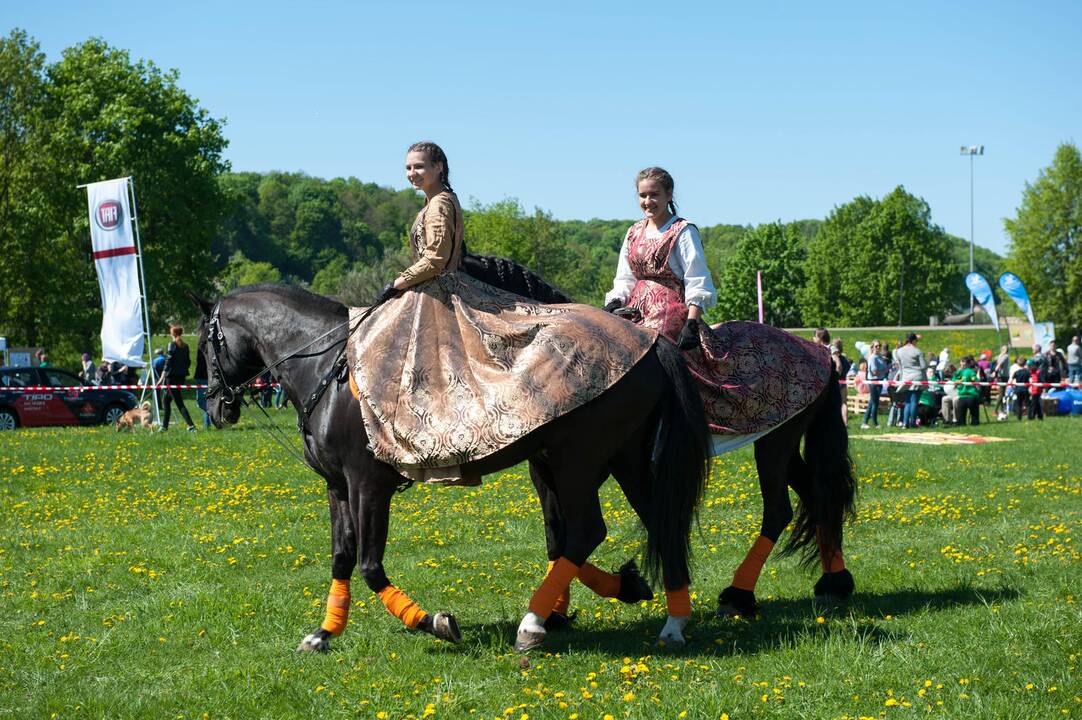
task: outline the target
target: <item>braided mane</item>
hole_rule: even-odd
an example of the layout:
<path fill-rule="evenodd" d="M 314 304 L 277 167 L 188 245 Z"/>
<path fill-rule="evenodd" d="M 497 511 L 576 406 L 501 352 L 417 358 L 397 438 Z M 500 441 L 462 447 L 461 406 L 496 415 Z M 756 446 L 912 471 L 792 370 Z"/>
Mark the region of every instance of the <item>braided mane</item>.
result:
<path fill-rule="evenodd" d="M 462 270 L 476 279 L 503 290 L 543 303 L 571 303 L 572 299 L 555 287 L 546 282 L 538 275 L 521 264 L 505 258 L 477 255 L 467 252 L 463 256 L 461 263 Z"/>

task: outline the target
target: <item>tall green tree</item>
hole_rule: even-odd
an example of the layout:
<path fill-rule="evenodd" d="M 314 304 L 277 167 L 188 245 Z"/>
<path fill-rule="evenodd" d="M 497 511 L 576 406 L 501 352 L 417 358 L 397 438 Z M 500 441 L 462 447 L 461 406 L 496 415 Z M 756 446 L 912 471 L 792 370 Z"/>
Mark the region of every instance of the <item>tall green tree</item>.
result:
<path fill-rule="evenodd" d="M 85 252 L 90 249 L 84 195 L 73 191 L 75 184 L 128 175 L 134 178 L 148 294 L 152 322 L 189 312 L 183 290 L 209 291 L 212 278 L 209 272 L 211 240 L 221 223 L 225 202 L 216 177 L 228 167 L 222 156 L 226 143 L 221 124 L 179 86 L 177 70 L 162 71 L 152 61 L 133 61 L 127 52 L 96 38 L 65 50 L 61 60 L 48 68 L 49 87 L 47 109 L 51 140 L 46 151 L 56 164 L 57 188 L 55 202 L 68 222 L 57 230 L 63 242 Z M 71 268 L 67 282 L 92 306 L 96 285 L 85 262 Z"/>
<path fill-rule="evenodd" d="M 960 271 L 951 259 L 947 234 L 933 223 L 928 203 L 899 187 L 880 200 L 861 197 L 835 209 L 820 227 L 809 247 L 805 267 L 807 284 L 799 296 L 804 322 L 814 325 L 844 325 L 857 326 L 923 323 L 930 315 L 943 313 L 949 304 L 948 286 L 951 276 Z"/>
<path fill-rule="evenodd" d="M 777 222 L 761 225 L 744 233 L 719 275 L 717 307 L 708 314 L 711 320 L 754 320 L 758 318 L 757 270 L 763 273 L 764 320 L 770 324 L 781 327 L 797 327 L 801 325 L 801 315 L 797 297 L 804 284 L 804 267 L 805 255 L 801 227 L 794 223 L 785 225 Z"/>
<path fill-rule="evenodd" d="M 219 124 L 177 85 L 176 71 L 164 73 L 147 61 L 132 62 L 127 53 L 93 39 L 64 51 L 61 60 L 48 66 L 34 41 L 19 30 L 0 40 L 0 278 L 0 330 L 15 343 L 48 344 L 55 354 L 94 348 L 101 320 L 99 293 L 91 257 L 85 193 L 75 188 L 77 184 L 128 175 L 134 176 L 152 322 L 188 313 L 183 289 L 207 290 L 211 279 L 208 269 L 210 241 L 221 219 L 222 204 L 216 176 L 226 167 L 220 155 L 226 144 Z"/>
<path fill-rule="evenodd" d="M 13 344 L 36 344 L 43 339 L 43 328 L 48 328 L 52 307 L 43 306 L 44 298 L 58 290 L 53 274 L 49 238 L 57 214 L 51 202 L 53 179 L 48 159 L 41 150 L 49 138 L 44 113 L 46 94 L 45 58 L 36 42 L 21 30 L 15 30 L 0 40 L 0 289 L 0 335 L 6 335 Z"/>
<path fill-rule="evenodd" d="M 1007 267 L 1019 276 L 1026 284 L 1038 318 L 1053 320 L 1061 337 L 1068 337 L 1082 328 L 1082 161 L 1077 145 L 1065 142 L 1058 147 L 1051 165 L 1040 172 L 1036 181 L 1027 185 L 1015 216 L 1003 221 L 1011 240 Z"/>

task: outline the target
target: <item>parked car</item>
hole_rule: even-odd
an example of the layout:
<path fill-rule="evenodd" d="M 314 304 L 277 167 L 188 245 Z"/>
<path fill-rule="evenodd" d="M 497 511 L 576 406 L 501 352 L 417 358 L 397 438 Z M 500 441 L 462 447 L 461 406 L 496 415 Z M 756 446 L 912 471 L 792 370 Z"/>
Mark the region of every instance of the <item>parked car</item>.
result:
<path fill-rule="evenodd" d="M 96 387 L 82 390 L 76 389 L 84 383 L 75 375 L 62 369 L 49 367 L 2 367 L 0 371 L 0 430 L 10 430 L 21 426 L 88 425 L 103 423 L 112 424 L 123 413 L 139 404 L 136 397 L 132 392 L 106 387 Z M 33 387 L 48 389 L 21 390 Z"/>

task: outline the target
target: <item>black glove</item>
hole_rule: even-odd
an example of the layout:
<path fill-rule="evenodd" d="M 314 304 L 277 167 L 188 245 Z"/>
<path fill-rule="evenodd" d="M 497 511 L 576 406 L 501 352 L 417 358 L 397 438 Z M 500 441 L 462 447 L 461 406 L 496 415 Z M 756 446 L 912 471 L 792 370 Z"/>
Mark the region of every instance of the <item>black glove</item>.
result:
<path fill-rule="evenodd" d="M 679 349 L 683 351 L 688 351 L 700 347 L 699 326 L 699 321 L 696 319 L 689 318 L 685 323 L 681 331 L 676 344 Z"/>
<path fill-rule="evenodd" d="M 605 312 L 612 313 L 623 306 L 623 302 L 618 299 L 614 299 L 606 304 L 603 309 Z"/>
<path fill-rule="evenodd" d="M 397 296 L 402 292 L 394 287 L 392 283 L 387 283 L 380 291 L 375 300 L 375 304 L 381 304 Z"/>

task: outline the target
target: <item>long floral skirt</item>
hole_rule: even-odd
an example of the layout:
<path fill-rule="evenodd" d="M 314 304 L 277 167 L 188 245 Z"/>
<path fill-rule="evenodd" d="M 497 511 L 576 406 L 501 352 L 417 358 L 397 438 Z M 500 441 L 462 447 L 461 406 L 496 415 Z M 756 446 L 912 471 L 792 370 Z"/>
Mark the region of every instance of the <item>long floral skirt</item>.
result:
<path fill-rule="evenodd" d="M 723 435 L 755 435 L 776 427 L 806 407 L 822 393 L 830 377 L 831 361 L 827 349 L 774 327 L 754 322 L 732 321 L 712 326 L 700 323 L 701 348 L 684 353 L 689 368 L 698 381 L 711 433 Z"/>
<path fill-rule="evenodd" d="M 448 273 L 424 282 L 381 306 L 349 337 L 348 358 L 372 452 L 411 479 L 453 482 L 458 478 L 458 467 L 504 448 L 530 432 L 596 398 L 627 373 L 653 346 L 657 334 L 592 307 L 574 304 L 547 305 L 535 303 L 480 282 L 463 273 Z M 351 321 L 365 309 L 352 308 Z"/>

